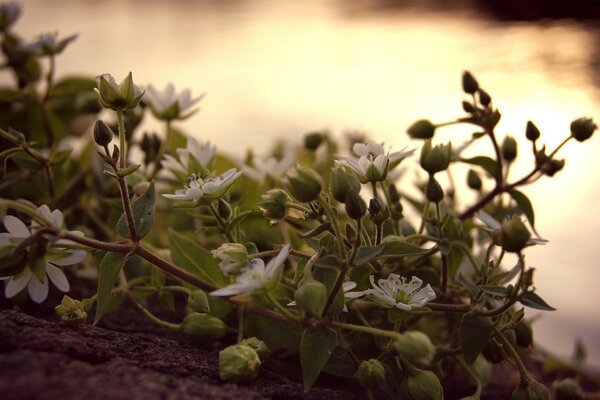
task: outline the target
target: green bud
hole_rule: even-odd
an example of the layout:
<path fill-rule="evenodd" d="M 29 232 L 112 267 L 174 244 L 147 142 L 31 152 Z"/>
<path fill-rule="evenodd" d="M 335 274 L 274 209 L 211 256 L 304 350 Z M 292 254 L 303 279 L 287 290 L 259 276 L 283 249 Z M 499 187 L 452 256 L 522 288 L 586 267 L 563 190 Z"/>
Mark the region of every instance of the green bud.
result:
<path fill-rule="evenodd" d="M 424 359 L 429 360 L 434 356 L 435 348 L 428 335 L 420 331 L 407 331 L 399 335 L 401 336 L 391 344 L 398 355 L 404 356 L 410 360 Z"/>
<path fill-rule="evenodd" d="M 476 190 L 480 190 L 482 186 L 482 181 L 478 173 L 471 169 L 468 171 L 467 180 L 468 186 L 472 189 Z"/>
<path fill-rule="evenodd" d="M 469 102 L 465 101 L 463 101 L 462 104 L 463 110 L 468 113 L 474 113 L 476 110 L 475 106 Z"/>
<path fill-rule="evenodd" d="M 482 354 L 488 362 L 495 364 L 500 364 L 505 360 L 505 356 L 503 351 L 500 345 L 494 340 L 490 339 L 483 349 Z"/>
<path fill-rule="evenodd" d="M 261 361 L 256 351 L 251 347 L 245 344 L 235 344 L 228 347 L 219 352 L 219 375 L 223 381 L 238 383 L 246 383 L 250 382 L 256 378 L 260 370 Z"/>
<path fill-rule="evenodd" d="M 369 359 L 369 360 L 361 362 L 355 375 L 355 377 L 360 384 L 366 389 L 376 390 L 380 388 L 385 382 L 385 369 L 381 362 L 375 359 Z"/>
<path fill-rule="evenodd" d="M 526 320 L 522 320 L 515 326 L 514 330 L 516 337 L 516 342 L 518 346 L 524 348 L 530 348 L 533 344 L 533 333 L 530 325 Z"/>
<path fill-rule="evenodd" d="M 571 122 L 570 126 L 571 134 L 577 141 L 582 142 L 590 138 L 594 132 L 598 128 L 591 118 L 579 118 Z"/>
<path fill-rule="evenodd" d="M 567 378 L 557 381 L 553 384 L 555 392 L 555 400 L 581 400 L 584 398 L 582 389 L 578 382 L 571 378 Z"/>
<path fill-rule="evenodd" d="M 514 216 L 507 219 L 502 222 L 500 236 L 500 242 L 503 249 L 508 252 L 518 253 L 527 246 L 528 241 L 531 237 L 531 234 L 525 225 L 519 217 Z"/>
<path fill-rule="evenodd" d="M 101 120 L 97 120 L 94 125 L 93 134 L 94 140 L 98 145 L 103 146 L 107 146 L 112 140 L 114 136 L 114 132 L 112 131 L 108 125 Z"/>
<path fill-rule="evenodd" d="M 264 216 L 272 222 L 278 221 L 282 219 L 286 216 L 287 208 L 289 204 L 292 200 L 288 194 L 282 189 L 271 189 L 266 194 L 262 195 L 258 205 L 262 211 Z"/>
<path fill-rule="evenodd" d="M 232 213 L 232 209 L 228 202 L 227 203 L 224 199 L 220 198 L 218 202 L 217 210 L 219 215 L 226 220 L 228 220 Z"/>
<path fill-rule="evenodd" d="M 540 136 L 540 132 L 536 125 L 531 121 L 528 121 L 526 127 L 526 135 L 527 139 L 533 142 L 535 142 Z"/>
<path fill-rule="evenodd" d="M 373 198 L 371 200 L 370 198 L 368 210 L 372 218 L 373 217 L 374 217 L 380 213 L 382 209 L 380 202 L 377 199 Z"/>
<path fill-rule="evenodd" d="M 433 176 L 430 176 L 429 180 L 427 184 L 425 193 L 426 197 L 429 201 L 434 203 L 438 203 L 443 200 L 444 196 L 444 192 L 441 186 Z"/>
<path fill-rule="evenodd" d="M 22 8 L 21 4 L 20 4 L 15 1 L 0 4 L 0 32 L 5 32 L 16 22 L 19 17 L 21 13 Z"/>
<path fill-rule="evenodd" d="M 348 192 L 352 190 L 360 193 L 361 185 L 356 175 L 350 172 L 345 167 L 337 166 L 330 172 L 329 181 L 330 191 L 334 199 L 339 202 L 344 203 Z"/>
<path fill-rule="evenodd" d="M 420 162 L 421 167 L 430 174 L 434 174 L 448 168 L 451 160 L 451 143 L 444 145 L 440 144 L 433 147 L 430 140 L 423 145 L 421 153 Z"/>
<path fill-rule="evenodd" d="M 326 138 L 326 137 L 323 133 L 317 132 L 313 132 L 305 135 L 304 140 L 304 146 L 308 149 L 312 151 L 315 151 L 321 144 Z"/>
<path fill-rule="evenodd" d="M 210 304 L 207 295 L 204 291 L 200 290 L 193 290 L 188 297 L 188 306 L 191 311 L 199 313 L 206 313 L 210 312 Z"/>
<path fill-rule="evenodd" d="M 112 158 L 113 162 L 115 162 L 116 163 L 119 159 L 120 155 L 120 151 L 119 147 L 115 144 L 113 147 Z"/>
<path fill-rule="evenodd" d="M 437 376 L 432 371 L 424 370 L 413 367 L 407 370 L 407 375 L 400 384 L 400 392 L 403 399 L 416 400 L 443 400 L 444 396 L 442 386 Z"/>
<path fill-rule="evenodd" d="M 398 203 L 400 200 L 400 196 L 395 185 L 394 184 L 390 184 L 388 187 L 389 194 L 390 200 L 393 203 Z"/>
<path fill-rule="evenodd" d="M 161 139 L 155 134 L 150 134 L 144 133 L 140 146 L 144 153 L 144 163 L 147 165 L 154 161 L 158 155 L 160 151 L 161 143 Z"/>
<path fill-rule="evenodd" d="M 547 162 L 542 166 L 541 171 L 548 176 L 552 177 L 553 176 L 558 172 L 563 169 L 565 164 L 565 160 L 563 159 L 564 160 L 551 159 L 551 160 Z"/>
<path fill-rule="evenodd" d="M 296 200 L 307 203 L 316 200 L 321 192 L 323 184 L 320 176 L 313 170 L 300 164 L 289 170 L 283 181 L 289 191 Z"/>
<path fill-rule="evenodd" d="M 213 316 L 203 313 L 194 312 L 187 315 L 179 327 L 180 331 L 189 337 L 194 341 L 202 343 L 213 341 L 222 337 L 228 332 L 228 328 L 222 320 Z"/>
<path fill-rule="evenodd" d="M 433 137 L 435 133 L 436 126 L 432 124 L 429 120 L 423 120 L 425 119 L 417 121 L 412 125 L 408 128 L 407 132 L 410 137 L 414 139 L 429 139 Z"/>
<path fill-rule="evenodd" d="M 521 380 L 520 384 L 516 387 L 511 396 L 511 400 L 550 400 L 550 394 L 547 388 L 542 384 L 534 380 L 528 382 Z"/>
<path fill-rule="evenodd" d="M 295 299 L 298 307 L 309 314 L 316 316 L 320 316 L 323 312 L 327 299 L 327 289 L 325 285 L 318 281 L 311 279 L 304 282 L 304 284 L 297 289 L 295 293 Z"/>
<path fill-rule="evenodd" d="M 60 305 L 55 307 L 55 311 L 60 318 L 63 324 L 69 326 L 76 326 L 85 323 L 87 316 L 84 305 L 81 301 L 73 299 L 66 295 L 64 295 Z"/>
<path fill-rule="evenodd" d="M 345 200 L 345 209 L 348 216 L 353 219 L 358 220 L 364 216 L 366 212 L 366 204 L 360 196 L 357 191 L 351 190 L 347 192 Z"/>
<path fill-rule="evenodd" d="M 139 87 L 133 83 L 131 71 L 118 85 L 114 79 L 110 74 L 104 74 L 96 77 L 96 86 L 95 90 L 102 106 L 117 111 L 124 111 L 136 107 L 139 103 L 145 92 Z"/>
<path fill-rule="evenodd" d="M 480 88 L 477 91 L 479 98 L 480 103 L 485 107 L 487 107 L 490 105 L 491 101 L 491 97 L 487 92 Z"/>
<path fill-rule="evenodd" d="M 267 358 L 270 354 L 270 350 L 266 344 L 266 343 L 259 339 L 255 337 L 247 338 L 240 341 L 238 344 L 245 345 L 249 346 L 256 351 L 260 359 L 263 360 Z"/>
<path fill-rule="evenodd" d="M 506 161 L 510 162 L 514 160 L 517 156 L 517 144 L 516 140 L 512 137 L 506 136 L 503 141 L 501 148 L 502 156 Z"/>
<path fill-rule="evenodd" d="M 463 91 L 466 93 L 471 94 L 475 94 L 475 92 L 479 89 L 479 85 L 477 81 L 472 74 L 468 71 L 464 71 L 462 77 L 462 83 Z"/>

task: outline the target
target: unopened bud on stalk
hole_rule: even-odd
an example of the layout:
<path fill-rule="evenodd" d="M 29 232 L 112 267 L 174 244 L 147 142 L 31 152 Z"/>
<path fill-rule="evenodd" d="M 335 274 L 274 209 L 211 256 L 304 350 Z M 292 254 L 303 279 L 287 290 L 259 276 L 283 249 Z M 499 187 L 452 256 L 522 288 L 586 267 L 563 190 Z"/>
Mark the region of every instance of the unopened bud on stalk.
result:
<path fill-rule="evenodd" d="M 324 309 L 327 299 L 327 289 L 324 284 L 313 279 L 309 279 L 295 291 L 295 298 L 297 306 L 304 311 L 315 316 L 320 316 Z"/>
<path fill-rule="evenodd" d="M 406 370 L 407 376 L 402 381 L 400 385 L 400 391 L 402 398 L 418 400 L 444 400 L 443 389 L 437 376 L 432 371 L 417 369 L 419 368 L 411 367 Z"/>
<path fill-rule="evenodd" d="M 100 146 L 106 146 L 112 141 L 114 134 L 108 125 L 101 120 L 97 120 L 94 126 L 93 133 L 94 141 Z"/>
<path fill-rule="evenodd" d="M 218 202 L 218 208 L 217 206 L 218 213 L 220 216 L 226 220 L 228 220 L 232 213 L 232 209 L 228 202 L 226 201 L 222 198 L 220 198 Z"/>
<path fill-rule="evenodd" d="M 425 333 L 418 331 L 406 331 L 400 335 L 400 337 L 393 342 L 392 345 L 397 354 L 405 357 L 411 360 L 424 359 L 429 360 L 434 356 L 435 348 L 429 337 Z"/>
<path fill-rule="evenodd" d="M 559 381 L 555 381 L 553 386 L 555 391 L 555 400 L 581 400 L 584 398 L 582 389 L 578 382 L 571 378 L 566 378 Z"/>
<path fill-rule="evenodd" d="M 514 330 L 516 337 L 516 344 L 520 347 L 524 348 L 528 348 L 533 345 L 533 333 L 530 325 L 526 320 L 522 320 L 515 326 Z"/>
<path fill-rule="evenodd" d="M 289 170 L 283 181 L 287 188 L 296 200 L 307 203 L 316 200 L 321 192 L 323 184 L 320 176 L 313 170 L 302 165 L 298 165 Z"/>
<path fill-rule="evenodd" d="M 366 212 L 366 204 L 360 196 L 357 191 L 353 190 L 349 190 L 346 195 L 345 202 L 345 209 L 348 216 L 353 219 L 358 220 L 364 216 Z"/>
<path fill-rule="evenodd" d="M 420 162 L 421 167 L 431 175 L 444 170 L 447 169 L 451 160 L 451 143 L 444 145 L 440 144 L 433 147 L 430 140 L 423 145 L 421 153 Z"/>
<path fill-rule="evenodd" d="M 477 81 L 473 75 L 468 71 L 464 71 L 462 77 L 462 85 L 464 93 L 473 94 L 479 89 L 479 85 Z"/>
<path fill-rule="evenodd" d="M 542 384 L 534 380 L 529 381 L 529 382 L 522 380 L 513 392 L 511 396 L 511 400 L 550 400 L 550 394 L 547 388 Z"/>
<path fill-rule="evenodd" d="M 563 160 L 552 159 L 544 164 L 541 169 L 542 172 L 546 175 L 551 177 L 564 168 L 565 162 L 564 158 Z"/>
<path fill-rule="evenodd" d="M 66 295 L 62 298 L 61 304 L 55 307 L 55 311 L 60 318 L 62 323 L 66 325 L 71 326 L 80 325 L 84 323 L 87 317 L 84 305 L 81 301 L 73 299 Z"/>
<path fill-rule="evenodd" d="M 517 143 L 514 138 L 510 136 L 506 136 L 503 141 L 501 149 L 502 153 L 502 157 L 509 162 L 513 161 L 517 156 Z"/>
<path fill-rule="evenodd" d="M 570 126 L 571 134 L 577 141 L 582 142 L 590 138 L 594 132 L 598 128 L 591 118 L 578 118 L 572 122 Z"/>
<path fill-rule="evenodd" d="M 256 378 L 260 370 L 261 361 L 256 351 L 251 347 L 245 344 L 237 344 L 230 346 L 219 352 L 219 374 L 222 380 L 237 383 L 246 383 L 250 382 Z"/>
<path fill-rule="evenodd" d="M 261 340 L 255 337 L 246 338 L 237 343 L 241 345 L 246 345 L 250 347 L 256 351 L 260 359 L 263 360 L 267 358 L 270 354 L 270 350 L 266 344 Z"/>
<path fill-rule="evenodd" d="M 366 389 L 376 390 L 380 388 L 385 381 L 385 369 L 381 362 L 375 359 L 370 359 L 366 361 L 362 361 L 355 375 L 355 377 L 360 384 Z"/>
<path fill-rule="evenodd" d="M 228 328 L 222 320 L 208 314 L 194 312 L 187 315 L 179 327 L 180 331 L 195 341 L 202 343 L 209 342 L 223 337 L 227 333 Z"/>
<path fill-rule="evenodd" d="M 472 189 L 476 190 L 480 190 L 482 186 L 482 181 L 478 173 L 471 169 L 468 171 L 467 180 L 468 186 Z"/>
<path fill-rule="evenodd" d="M 485 107 L 487 107 L 490 105 L 491 101 L 491 97 L 487 92 L 480 88 L 477 92 L 478 94 L 480 103 Z"/>
<path fill-rule="evenodd" d="M 417 121 L 412 125 L 408 128 L 407 132 L 410 137 L 414 139 L 429 139 L 433 137 L 435 133 L 436 126 L 431 123 L 431 121 L 422 119 Z"/>
<path fill-rule="evenodd" d="M 306 148 L 312 151 L 315 151 L 321 144 L 325 139 L 325 135 L 319 132 L 313 132 L 305 135 L 304 140 L 304 144 Z"/>
<path fill-rule="evenodd" d="M 536 125 L 531 121 L 528 121 L 526 127 L 526 136 L 528 140 L 535 142 L 540 136 L 540 132 Z"/>
<path fill-rule="evenodd" d="M 531 237 L 531 234 L 525 225 L 519 217 L 514 216 L 507 219 L 502 222 L 500 236 L 500 242 L 503 249 L 508 252 L 518 253 L 524 248 L 526 247 L 528 242 Z"/>
<path fill-rule="evenodd" d="M 262 195 L 258 205 L 266 218 L 272 221 L 279 221 L 285 217 L 287 208 L 289 204 L 292 200 L 288 194 L 282 189 L 271 189 L 266 194 Z"/>
<path fill-rule="evenodd" d="M 443 189 L 436 179 L 432 176 L 430 176 L 429 180 L 426 187 L 426 197 L 429 201 L 434 203 L 438 203 L 444 199 L 444 193 Z"/>
<path fill-rule="evenodd" d="M 188 297 L 188 306 L 191 311 L 201 313 L 206 313 L 210 312 L 210 306 L 207 295 L 204 291 L 200 290 L 193 290 Z"/>
<path fill-rule="evenodd" d="M 336 166 L 331 172 L 329 180 L 330 191 L 334 199 L 341 203 L 345 202 L 347 193 L 352 190 L 360 193 L 361 185 L 357 177 L 342 166 Z"/>

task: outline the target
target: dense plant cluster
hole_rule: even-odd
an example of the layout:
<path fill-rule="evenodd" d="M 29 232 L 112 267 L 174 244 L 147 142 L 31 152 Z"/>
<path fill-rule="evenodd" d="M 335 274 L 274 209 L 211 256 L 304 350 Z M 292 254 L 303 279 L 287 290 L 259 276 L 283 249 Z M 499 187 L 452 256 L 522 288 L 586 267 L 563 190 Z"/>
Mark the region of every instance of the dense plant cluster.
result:
<path fill-rule="evenodd" d="M 509 360 L 520 373 L 521 382 L 514 390 L 513 399 L 549 398 L 548 389 L 531 377 L 520 357 L 533 347 L 531 326 L 524 318 L 524 307 L 553 310 L 534 289 L 534 269 L 525 262 L 527 247 L 546 243 L 536 234 L 534 208 L 520 188 L 561 171 L 565 163 L 556 154 L 567 141 L 586 141 L 597 127 L 589 118 L 574 119 L 564 141 L 554 150 L 547 150 L 533 121 L 523 129 L 535 158 L 529 174 L 515 178 L 509 169 L 520 154 L 515 138 L 507 136 L 500 141 L 495 129 L 501 117 L 490 96 L 468 71 L 462 77 L 464 115 L 447 123 L 419 120 L 406 131 L 412 140 L 403 151 L 392 151 L 377 141 L 354 138 L 349 154 L 326 132 L 307 133 L 302 147 L 281 146 L 265 159 L 250 153 L 242 163 L 176 128 L 177 121 L 190 117 L 201 98 L 169 85 L 163 89 L 135 84 L 131 73 L 118 83 L 109 73 L 93 79 L 74 77 L 55 80 L 55 58 L 76 38 L 50 34 L 28 44 L 11 30 L 21 11 L 15 2 L 0 5 L 3 66 L 14 75 L 16 85 L 0 89 L 0 158 L 3 162 L 0 205 L 4 233 L 0 233 L 0 279 L 4 280 L 4 295 L 17 303 L 46 300 L 51 284 L 61 291 L 69 292 L 68 274 L 96 274 L 98 293 L 82 300 L 66 296 L 56 310 L 64 324 L 85 324 L 88 312 L 95 310 L 94 324 L 126 299 L 156 323 L 182 332 L 201 345 L 235 332 L 239 340 L 219 353 L 221 379 L 241 383 L 253 380 L 272 350 L 284 348 L 302 371 L 305 390 L 309 390 L 321 373 L 357 379 L 368 395 L 408 399 L 443 399 L 443 381 L 458 379 L 473 389 L 471 399 L 479 398 L 493 364 Z M 147 305 L 152 297 L 177 317 L 175 303 L 185 301 L 185 316 L 178 324 L 158 318 Z M 436 131 L 453 124 L 465 125 L 468 136 L 457 137 L 457 143 L 436 143 Z M 490 141 L 494 153 L 466 158 L 467 147 L 478 141 Z M 164 135 L 140 132 L 141 120 L 153 117 L 164 125 Z M 452 172 L 458 164 L 469 165 L 463 188 Z M 402 167 L 410 164 L 422 171 L 415 186 Z"/>

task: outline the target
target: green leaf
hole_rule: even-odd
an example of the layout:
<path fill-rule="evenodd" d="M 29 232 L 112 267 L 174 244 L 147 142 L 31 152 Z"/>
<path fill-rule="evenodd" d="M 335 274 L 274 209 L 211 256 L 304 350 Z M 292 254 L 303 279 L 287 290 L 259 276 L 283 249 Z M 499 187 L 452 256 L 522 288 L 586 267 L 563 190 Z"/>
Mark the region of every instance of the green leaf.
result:
<path fill-rule="evenodd" d="M 424 249 L 411 243 L 402 240 L 396 236 L 389 236 L 384 239 L 382 244 L 384 248 L 381 254 L 382 257 L 389 258 L 407 256 L 412 256 L 426 254 L 431 250 L 429 249 Z"/>
<path fill-rule="evenodd" d="M 536 309 L 547 311 L 552 311 L 557 310 L 549 305 L 539 296 L 533 292 L 527 292 L 518 300 L 524 305 Z"/>
<path fill-rule="evenodd" d="M 172 260 L 177 266 L 214 285 L 221 287 L 227 285 L 228 281 L 218 266 L 218 260 L 213 257 L 211 253 L 203 248 L 194 241 L 189 239 L 173 230 L 169 228 L 168 235 L 170 243 Z"/>
<path fill-rule="evenodd" d="M 475 315 L 472 313 L 466 313 L 461 320 L 459 332 L 462 350 L 465 360 L 468 364 L 472 364 L 483 349 L 489 340 L 492 332 L 492 322 L 487 318 Z"/>
<path fill-rule="evenodd" d="M 480 166 L 494 178 L 498 176 L 498 167 L 497 162 L 493 159 L 489 157 L 483 156 L 478 156 L 473 158 L 465 159 L 461 159 L 460 161 L 470 164 Z"/>
<path fill-rule="evenodd" d="M 531 226 L 535 228 L 535 216 L 533 207 L 531 202 L 525 194 L 521 192 L 513 189 L 510 193 L 511 197 L 515 200 L 518 206 L 527 218 Z"/>
<path fill-rule="evenodd" d="M 152 182 L 143 194 L 136 199 L 132 204 L 132 211 L 135 228 L 139 238 L 143 238 L 149 233 L 152 226 L 153 220 L 156 197 L 154 182 Z M 126 219 L 125 214 L 122 214 L 117 223 L 117 232 L 123 237 L 130 238 L 129 232 Z"/>
<path fill-rule="evenodd" d="M 126 254 L 111 252 L 107 252 L 104 256 L 100 264 L 98 274 L 98 281 L 96 314 L 94 320 L 94 325 L 100 321 L 103 315 L 107 313 L 111 306 L 112 291 L 120 270 L 125 264 L 127 260 L 131 257 L 131 253 Z"/>
<path fill-rule="evenodd" d="M 315 328 L 313 329 L 307 329 L 302 336 L 300 347 L 300 358 L 302 369 L 305 393 L 307 392 L 314 384 L 322 369 L 329 359 L 336 345 L 336 336 L 334 332 L 325 328 Z"/>
<path fill-rule="evenodd" d="M 321 258 L 317 260 L 314 264 L 316 267 L 327 268 L 331 269 L 338 270 L 341 268 L 341 262 L 337 256 L 333 255 L 328 255 L 326 256 Z"/>
<path fill-rule="evenodd" d="M 502 297 L 506 297 L 510 294 L 507 288 L 503 286 L 489 285 L 483 285 L 478 287 L 484 292 L 493 296 Z"/>
<path fill-rule="evenodd" d="M 459 274 L 458 281 L 460 283 L 466 288 L 469 294 L 472 299 L 477 295 L 478 291 L 478 287 L 474 284 L 468 280 L 461 274 Z"/>
<path fill-rule="evenodd" d="M 380 245 L 378 246 L 363 246 L 358 249 L 357 255 L 354 261 L 354 265 L 357 266 L 363 265 L 367 263 L 374 258 L 380 254 L 381 254 L 385 247 Z"/>

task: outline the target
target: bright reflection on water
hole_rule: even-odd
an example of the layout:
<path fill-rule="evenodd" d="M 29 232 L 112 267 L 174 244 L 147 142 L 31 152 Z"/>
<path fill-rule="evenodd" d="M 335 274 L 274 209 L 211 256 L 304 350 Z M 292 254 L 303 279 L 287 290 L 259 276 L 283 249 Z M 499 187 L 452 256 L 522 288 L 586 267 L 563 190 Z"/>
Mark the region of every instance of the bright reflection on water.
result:
<path fill-rule="evenodd" d="M 25 13 L 17 29 L 24 37 L 58 29 L 64 35 L 79 31 L 80 37 L 58 61 L 60 74 L 83 73 L 94 75 L 108 71 L 119 79 L 131 70 L 137 83 L 153 83 L 161 87 L 170 80 L 181 88 L 190 86 L 195 94 L 207 93 L 201 112 L 182 126 L 202 139 L 209 139 L 231 154 L 241 157 L 249 145 L 266 152 L 277 137 L 298 144 L 304 132 L 324 127 L 339 135 L 346 129 L 361 129 L 399 150 L 408 144 L 405 128 L 416 119 L 428 117 L 440 122 L 462 115 L 459 76 L 464 68 L 473 71 L 504 115 L 498 131 L 522 137 L 527 119 L 532 119 L 543 132 L 543 139 L 552 149 L 566 135 L 572 118 L 587 115 L 600 119 L 591 50 L 597 46 L 597 37 L 583 26 L 567 20 L 542 24 L 518 23 L 500 24 L 466 11 L 407 10 L 391 13 L 346 8 L 343 2 L 318 1 L 290 2 L 266 1 L 185 2 L 127 1 L 24 1 Z M 528 252 L 527 263 L 536 267 L 536 282 L 540 294 L 559 311 L 545 314 L 536 324 L 537 342 L 565 356 L 570 354 L 575 338 L 583 338 L 591 353 L 591 364 L 600 365 L 600 323 L 596 306 L 600 301 L 596 269 L 600 263 L 600 250 L 595 235 L 600 230 L 600 215 L 595 209 L 600 193 L 598 165 L 594 153 L 600 151 L 600 133 L 584 145 L 572 142 L 560 154 L 567 158 L 566 168 L 553 179 L 543 179 L 526 191 L 537 206 L 538 230 L 551 244 Z M 465 140 L 473 131 L 469 126 L 445 130 L 439 139 Z M 513 169 L 513 178 L 526 171 L 531 164 L 525 163 Z M 522 152 L 530 147 L 521 143 Z"/>

